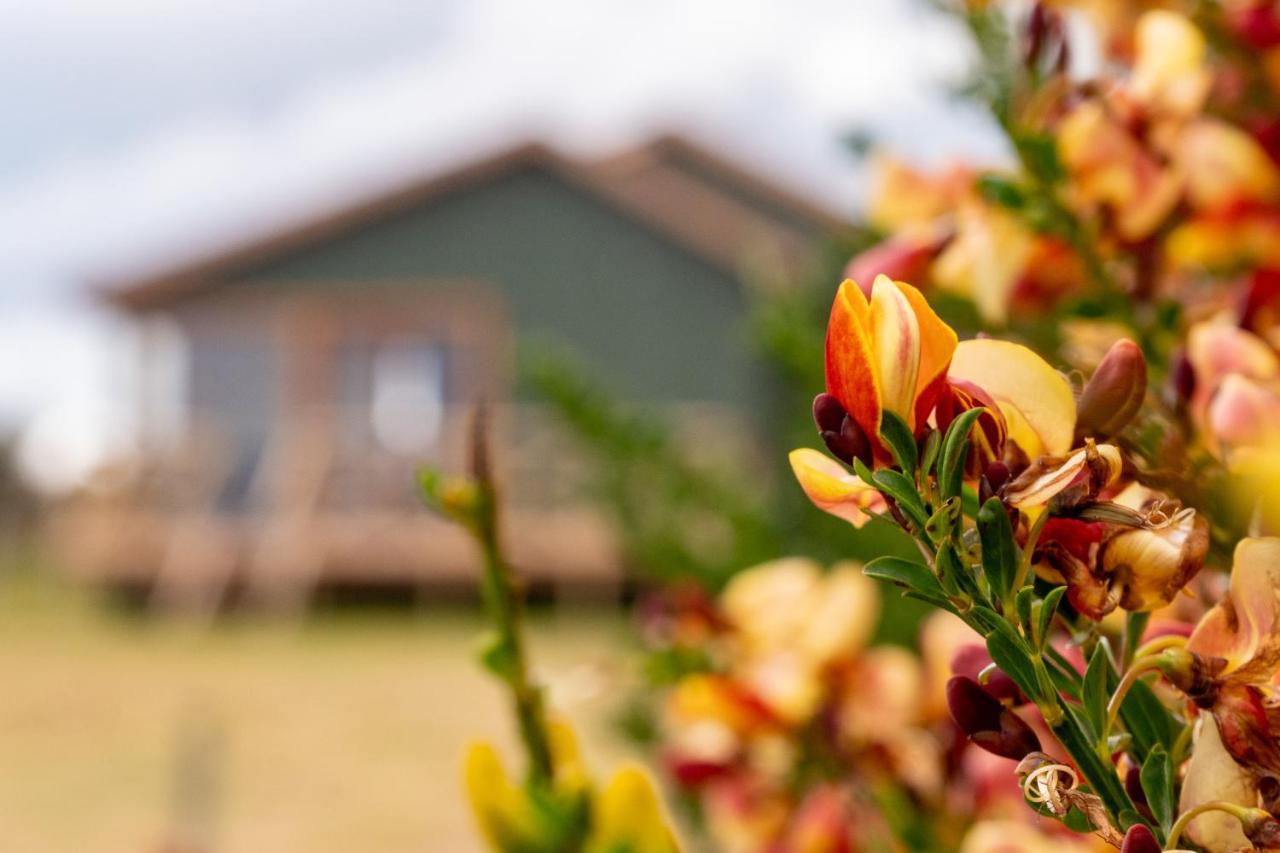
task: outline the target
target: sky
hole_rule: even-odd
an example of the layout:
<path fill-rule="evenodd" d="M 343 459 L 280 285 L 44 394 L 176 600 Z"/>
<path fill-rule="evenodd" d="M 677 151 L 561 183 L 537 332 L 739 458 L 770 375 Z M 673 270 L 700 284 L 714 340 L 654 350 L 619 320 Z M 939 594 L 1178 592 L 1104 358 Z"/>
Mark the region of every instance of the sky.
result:
<path fill-rule="evenodd" d="M 659 131 L 678 130 L 840 211 L 854 216 L 867 176 L 840 142 L 851 130 L 864 130 L 890 149 L 924 163 L 940 163 L 957 156 L 993 160 L 1002 153 L 983 118 L 945 96 L 944 85 L 964 68 L 968 58 L 956 28 L 917 0 L 371 0 L 44 0 L 34 3 L 0 0 L 0 97 L 8 120 L 0 141 L 0 436 L 17 436 L 23 469 L 50 490 L 74 486 L 102 458 L 127 449 L 135 429 L 137 330 L 94 297 L 104 283 L 181 260 L 416 176 L 534 137 L 585 156 L 608 153 Z"/>

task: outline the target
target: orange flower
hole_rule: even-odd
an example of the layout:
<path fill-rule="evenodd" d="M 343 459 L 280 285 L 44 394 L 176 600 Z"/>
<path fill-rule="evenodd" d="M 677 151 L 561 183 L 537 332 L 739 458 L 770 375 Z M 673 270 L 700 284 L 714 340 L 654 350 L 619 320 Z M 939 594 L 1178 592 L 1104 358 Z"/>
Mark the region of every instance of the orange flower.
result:
<path fill-rule="evenodd" d="M 841 284 L 831 311 L 826 340 L 826 391 L 836 398 L 856 424 L 877 446 L 877 457 L 882 461 L 886 455 L 878 440 L 883 412 L 888 409 L 901 417 L 913 430 L 922 426 L 940 391 L 958 340 L 954 331 L 939 319 L 916 288 L 879 275 L 872 286 L 869 300 L 857 284 L 849 279 Z"/>
<path fill-rule="evenodd" d="M 1204 616 L 1188 640 L 1183 655 L 1164 671 L 1169 679 L 1210 715 L 1199 727 L 1182 798 L 1183 810 L 1216 798 L 1251 808 L 1260 804 L 1273 813 L 1280 804 L 1280 792 L 1274 782 L 1280 778 L 1280 717 L 1268 699 L 1280 667 L 1280 537 L 1245 538 L 1236 548 L 1228 596 Z M 1193 821 L 1191 838 L 1211 850 L 1229 850 L 1236 834 L 1230 826 L 1201 820 Z"/>

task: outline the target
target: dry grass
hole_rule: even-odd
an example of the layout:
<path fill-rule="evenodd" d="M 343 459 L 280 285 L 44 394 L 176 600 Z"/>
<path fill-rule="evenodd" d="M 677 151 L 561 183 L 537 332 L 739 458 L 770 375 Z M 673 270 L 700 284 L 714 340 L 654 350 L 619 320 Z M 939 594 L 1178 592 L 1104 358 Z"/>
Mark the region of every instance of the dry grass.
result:
<path fill-rule="evenodd" d="M 0 849 L 17 852 L 146 853 L 156 850 L 173 827 L 211 822 L 217 852 L 464 851 L 476 849 L 470 819 L 458 789 L 458 758 L 467 739 L 480 735 L 509 743 L 510 729 L 501 696 L 470 660 L 478 625 L 475 615 L 460 609 L 389 618 L 331 617 L 296 626 L 226 623 L 209 630 L 121 618 L 43 583 L 0 585 Z M 610 766 L 628 753 L 605 724 L 611 693 L 625 661 L 625 628 L 620 614 L 603 608 L 537 619 L 534 640 L 538 661 L 566 699 L 598 769 Z M 210 792 L 187 798 L 194 806 L 175 805 L 178 778 L 211 780 Z M 208 746 L 183 747 L 194 739 Z"/>

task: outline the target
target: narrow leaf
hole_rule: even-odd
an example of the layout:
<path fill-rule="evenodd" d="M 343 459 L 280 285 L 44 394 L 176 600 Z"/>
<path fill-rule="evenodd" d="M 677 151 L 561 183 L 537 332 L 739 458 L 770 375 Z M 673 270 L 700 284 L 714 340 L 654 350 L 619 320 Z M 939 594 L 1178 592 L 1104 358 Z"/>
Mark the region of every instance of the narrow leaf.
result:
<path fill-rule="evenodd" d="M 1015 598 L 1015 609 L 1026 636 L 1031 637 L 1033 628 L 1033 610 L 1037 603 L 1034 588 L 1026 585 L 1023 589 L 1017 591 Z"/>
<path fill-rule="evenodd" d="M 913 434 L 905 421 L 895 413 L 887 409 L 883 411 L 880 429 L 880 435 L 887 445 L 899 468 L 913 480 L 917 469 L 918 455 L 917 447 Z"/>
<path fill-rule="evenodd" d="M 938 481 L 942 497 L 946 499 L 959 494 L 963 477 L 963 467 L 969 444 L 968 436 L 975 422 L 986 409 L 976 408 L 967 411 L 955 418 L 949 427 L 943 440 L 938 463 Z"/>
<path fill-rule="evenodd" d="M 993 594 L 1001 603 L 1010 602 L 1010 594 L 1017 566 L 1017 554 L 1009 517 L 999 498 L 992 497 L 979 510 L 977 520 L 982 549 L 983 567 Z"/>
<path fill-rule="evenodd" d="M 882 492 L 890 496 L 919 531 L 924 531 L 928 520 L 925 508 L 913 482 L 905 475 L 897 471 L 883 469 L 874 473 L 873 482 Z"/>
<path fill-rule="evenodd" d="M 1063 586 L 1059 586 L 1050 591 L 1040 603 L 1036 616 L 1035 639 L 1042 649 L 1047 642 L 1052 621 L 1061 600 L 1067 588 Z"/>
<path fill-rule="evenodd" d="M 1155 746 L 1147 757 L 1140 770 L 1140 782 L 1152 812 L 1166 836 L 1171 828 L 1176 813 L 1176 804 L 1174 793 L 1173 769 L 1168 755 L 1162 746 Z"/>
<path fill-rule="evenodd" d="M 1028 698 L 1035 700 L 1041 697 L 1043 692 L 1028 650 L 1023 642 L 1002 619 L 986 638 L 988 651 L 996 665 L 1012 679 Z"/>
<path fill-rule="evenodd" d="M 920 597 L 947 609 L 951 609 L 951 605 L 933 573 L 923 564 L 899 557 L 885 556 L 873 560 L 864 566 L 863 571 L 867 576 L 887 581 L 915 593 Z"/>
<path fill-rule="evenodd" d="M 1082 698 L 1086 716 L 1096 735 L 1101 736 L 1107 713 L 1108 691 L 1107 687 L 1109 680 L 1110 663 L 1102 645 L 1098 644 L 1090 657 L 1082 685 Z"/>
<path fill-rule="evenodd" d="M 925 526 L 925 532 L 929 539 L 936 544 L 941 543 L 950 538 L 961 512 L 961 503 L 959 498 L 951 498 L 943 503 L 928 520 Z"/>
<path fill-rule="evenodd" d="M 1171 750 L 1183 727 L 1171 716 L 1170 712 L 1147 683 L 1139 681 L 1132 686 L 1121 705 L 1120 716 L 1126 729 L 1132 734 L 1135 750 L 1139 756 L 1147 755 L 1158 746 L 1162 746 L 1168 754 Z"/>
<path fill-rule="evenodd" d="M 930 429 L 924 443 L 921 453 L 920 468 L 922 479 L 927 477 L 932 471 L 937 460 L 941 445 L 942 433 L 935 429 Z"/>

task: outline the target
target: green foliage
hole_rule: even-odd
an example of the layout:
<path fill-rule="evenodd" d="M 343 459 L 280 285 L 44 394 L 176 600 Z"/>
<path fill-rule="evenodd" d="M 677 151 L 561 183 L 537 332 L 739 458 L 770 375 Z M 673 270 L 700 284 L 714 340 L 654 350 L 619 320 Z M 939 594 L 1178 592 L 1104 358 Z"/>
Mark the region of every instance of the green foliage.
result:
<path fill-rule="evenodd" d="M 1172 825 L 1177 811 L 1177 804 L 1174 793 L 1174 779 L 1173 766 L 1164 748 L 1156 745 L 1150 752 L 1140 771 L 1140 782 L 1148 803 L 1164 835 L 1167 836 Z"/>

